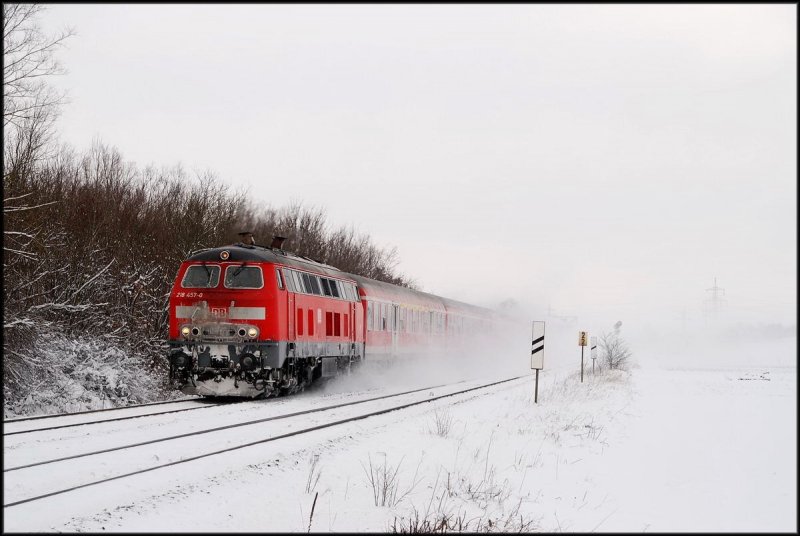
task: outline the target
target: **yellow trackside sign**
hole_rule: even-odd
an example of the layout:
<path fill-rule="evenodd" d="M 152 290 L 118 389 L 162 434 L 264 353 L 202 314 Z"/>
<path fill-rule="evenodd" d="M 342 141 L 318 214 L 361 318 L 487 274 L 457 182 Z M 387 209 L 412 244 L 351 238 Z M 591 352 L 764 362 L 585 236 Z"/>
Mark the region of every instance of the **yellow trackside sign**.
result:
<path fill-rule="evenodd" d="M 587 346 L 587 332 L 585 331 L 579 331 L 579 346 Z"/>

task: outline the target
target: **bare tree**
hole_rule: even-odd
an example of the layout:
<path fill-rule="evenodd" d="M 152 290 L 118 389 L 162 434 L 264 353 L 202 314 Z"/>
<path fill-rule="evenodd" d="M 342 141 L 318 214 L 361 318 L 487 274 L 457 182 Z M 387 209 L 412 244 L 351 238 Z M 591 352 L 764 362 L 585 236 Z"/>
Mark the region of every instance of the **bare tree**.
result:
<path fill-rule="evenodd" d="M 212 173 L 199 173 L 193 178 L 180 167 L 139 169 L 117 150 L 99 143 L 81 155 L 66 147 L 54 152 L 49 144 L 25 165 L 19 165 L 3 179 L 3 340 L 4 404 L 23 407 L 36 398 L 39 384 L 59 385 L 67 380 L 83 384 L 82 369 L 72 360 L 58 358 L 47 341 L 90 341 L 93 348 L 106 348 L 125 353 L 126 359 L 113 364 L 122 383 L 140 379 L 154 385 L 165 378 L 169 293 L 181 261 L 194 250 L 234 242 L 242 229 L 253 229 L 258 242 L 268 244 L 273 232 L 294 238 L 288 249 L 358 274 L 395 281 L 407 281 L 395 273 L 396 251 L 377 248 L 368 236 L 355 233 L 351 228 L 329 229 L 323 209 L 302 207 L 298 202 L 278 210 L 258 205 L 241 192 L 234 192 Z"/>
<path fill-rule="evenodd" d="M 632 354 L 624 340 L 620 337 L 618 327 L 615 325 L 615 330 L 610 333 L 603 333 L 600 337 L 599 341 L 601 362 L 605 363 L 611 369 L 624 369 L 628 361 Z"/>
<path fill-rule="evenodd" d="M 3 10 L 3 120 L 4 129 L 12 123 L 20 129 L 28 121 L 45 111 L 53 115 L 64 98 L 64 94 L 56 91 L 47 82 L 47 77 L 64 73 L 63 69 L 54 56 L 54 52 L 64 44 L 65 40 L 74 34 L 74 30 L 66 29 L 55 35 L 45 35 L 40 27 L 36 16 L 45 8 L 40 4 L 3 3 Z"/>

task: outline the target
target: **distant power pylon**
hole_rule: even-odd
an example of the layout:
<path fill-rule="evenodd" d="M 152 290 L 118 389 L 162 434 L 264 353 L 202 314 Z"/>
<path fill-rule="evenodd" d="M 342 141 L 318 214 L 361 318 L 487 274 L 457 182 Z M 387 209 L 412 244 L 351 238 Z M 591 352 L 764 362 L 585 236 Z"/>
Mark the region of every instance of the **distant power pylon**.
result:
<path fill-rule="evenodd" d="M 705 306 L 704 308 L 707 313 L 714 314 L 721 312 L 725 307 L 728 301 L 723 297 L 725 294 L 725 289 L 718 286 L 716 276 L 714 279 L 714 286 L 705 290 L 707 292 L 711 292 L 711 296 L 705 300 Z"/>

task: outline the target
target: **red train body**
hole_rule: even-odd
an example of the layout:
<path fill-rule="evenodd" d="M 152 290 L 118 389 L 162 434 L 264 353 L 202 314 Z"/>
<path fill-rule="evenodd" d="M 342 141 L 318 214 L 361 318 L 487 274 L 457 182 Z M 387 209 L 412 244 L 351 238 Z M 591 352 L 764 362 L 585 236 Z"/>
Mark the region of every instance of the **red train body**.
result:
<path fill-rule="evenodd" d="M 191 256 L 181 264 L 170 297 L 170 375 L 185 393 L 211 396 L 272 396 L 302 388 L 318 378 L 332 377 L 364 361 L 384 361 L 418 355 L 431 348 L 458 347 L 466 334 L 495 321 L 494 313 L 490 310 L 354 275 L 280 249 L 240 244 L 205 250 Z"/>

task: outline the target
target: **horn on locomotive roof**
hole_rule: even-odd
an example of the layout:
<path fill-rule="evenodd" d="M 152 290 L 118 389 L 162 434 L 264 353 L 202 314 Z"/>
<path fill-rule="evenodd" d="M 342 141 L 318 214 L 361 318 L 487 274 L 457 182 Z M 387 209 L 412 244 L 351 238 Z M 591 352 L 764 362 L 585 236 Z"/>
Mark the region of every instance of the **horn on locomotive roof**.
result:
<path fill-rule="evenodd" d="M 251 245 L 255 245 L 255 241 L 253 235 L 253 233 L 248 231 L 243 231 L 245 232 L 239 232 L 238 234 L 241 238 L 241 242 L 244 244 Z"/>
<path fill-rule="evenodd" d="M 283 243 L 287 238 L 282 236 L 276 235 L 275 235 L 271 243 L 270 248 L 273 249 L 282 249 L 282 245 Z"/>

